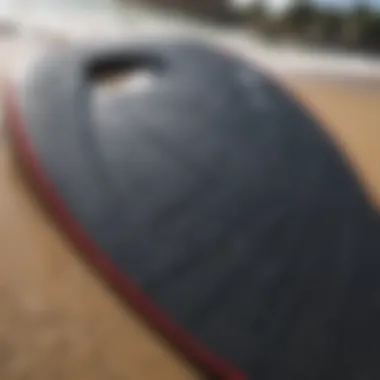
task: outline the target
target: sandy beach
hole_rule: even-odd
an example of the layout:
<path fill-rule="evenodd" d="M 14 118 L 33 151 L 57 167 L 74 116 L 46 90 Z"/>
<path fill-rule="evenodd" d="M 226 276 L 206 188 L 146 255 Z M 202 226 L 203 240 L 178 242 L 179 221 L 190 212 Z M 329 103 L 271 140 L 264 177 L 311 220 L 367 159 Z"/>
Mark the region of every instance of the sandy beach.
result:
<path fill-rule="evenodd" d="M 300 99 L 321 122 L 324 127 L 336 142 L 338 147 L 350 162 L 356 171 L 358 177 L 365 187 L 375 206 L 380 206 L 380 132 L 379 116 L 380 112 L 380 81 L 361 81 L 351 77 L 345 82 L 330 83 L 322 80 L 298 79 L 293 78 L 288 81 L 289 85 Z"/>

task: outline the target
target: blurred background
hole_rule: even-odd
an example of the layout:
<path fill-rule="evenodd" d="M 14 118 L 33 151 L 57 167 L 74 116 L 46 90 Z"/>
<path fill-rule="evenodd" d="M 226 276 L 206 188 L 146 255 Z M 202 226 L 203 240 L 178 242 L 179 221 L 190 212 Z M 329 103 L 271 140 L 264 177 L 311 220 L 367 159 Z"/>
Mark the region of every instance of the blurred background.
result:
<path fill-rule="evenodd" d="M 238 4 L 242 9 L 242 16 L 247 24 L 254 30 L 275 38 L 284 38 L 299 42 L 336 48 L 375 52 L 379 52 L 380 18 L 380 2 L 375 0 L 349 0 L 279 1 L 257 1 L 250 3 L 239 0 Z"/>
<path fill-rule="evenodd" d="M 380 0 L 0 0 L 0 43 L 7 44 L 12 36 L 22 36 L 29 44 L 54 43 L 73 40 L 85 40 L 90 43 L 110 39 L 124 39 L 142 34 L 168 33 L 172 35 L 183 34 L 193 34 L 238 50 L 242 54 L 262 64 L 265 69 L 304 71 L 329 75 L 353 74 L 370 76 L 379 75 L 379 60 L 377 56 L 380 50 Z"/>
<path fill-rule="evenodd" d="M 160 3 L 172 4 L 176 2 L 179 7 L 211 17 L 222 22 L 230 21 L 232 23 L 242 24 L 252 31 L 263 36 L 279 40 L 284 40 L 339 49 L 378 53 L 380 49 L 379 45 L 380 25 L 380 1 L 376 0 L 248 0 L 212 1 L 206 2 L 198 1 L 169 1 L 161 0 Z"/>
<path fill-rule="evenodd" d="M 378 54 L 380 50 L 380 0 L 0 0 L 0 47 L 20 51 L 20 43 L 24 43 L 22 51 L 38 46 L 54 45 L 60 42 L 80 41 L 93 42 L 132 38 L 142 35 L 168 34 L 172 36 L 180 34 L 193 35 L 215 42 L 232 49 L 259 64 L 266 70 L 328 76 L 340 78 L 350 76 L 372 78 L 380 75 Z"/>

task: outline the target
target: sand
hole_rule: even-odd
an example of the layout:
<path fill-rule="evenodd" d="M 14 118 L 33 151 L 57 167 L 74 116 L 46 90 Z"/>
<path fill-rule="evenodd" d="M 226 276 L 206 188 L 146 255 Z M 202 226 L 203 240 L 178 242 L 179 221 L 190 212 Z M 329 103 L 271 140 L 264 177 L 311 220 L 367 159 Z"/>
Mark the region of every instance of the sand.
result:
<path fill-rule="evenodd" d="M 201 376 L 160 338 L 145 326 L 129 308 L 124 306 L 92 270 L 79 259 L 70 243 L 57 231 L 31 195 L 21 178 L 10 157 L 7 145 L 3 139 L 0 151 L 0 255 L 0 380 L 46 379 L 77 380 L 129 379 L 133 380 L 162 379 L 168 380 L 197 379 Z M 375 205 L 380 203 L 380 90 L 367 85 L 349 84 L 331 84 L 294 79 L 286 79 L 293 90 L 325 125 L 326 129 L 337 142 L 338 146 L 354 166 L 357 174 Z"/>
<path fill-rule="evenodd" d="M 334 139 L 338 147 L 353 167 L 359 179 L 362 183 L 375 206 L 380 206 L 380 88 L 380 82 L 356 81 L 352 79 L 341 83 L 330 84 L 321 80 L 296 80 L 292 79 L 289 86 L 294 90 L 296 94 L 321 122 L 325 129 Z"/>

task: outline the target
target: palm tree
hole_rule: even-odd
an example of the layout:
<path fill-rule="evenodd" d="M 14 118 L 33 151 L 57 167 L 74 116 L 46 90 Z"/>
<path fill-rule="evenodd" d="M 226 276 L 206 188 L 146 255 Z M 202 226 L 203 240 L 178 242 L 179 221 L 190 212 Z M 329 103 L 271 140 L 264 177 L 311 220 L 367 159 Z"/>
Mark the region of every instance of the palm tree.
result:
<path fill-rule="evenodd" d="M 355 48 L 365 43 L 365 37 L 371 24 L 372 17 L 371 10 L 367 2 L 363 0 L 356 0 L 356 3 L 352 11 L 346 15 L 345 19 L 342 26 L 341 37 L 341 41 L 344 46 L 352 48 Z"/>
<path fill-rule="evenodd" d="M 226 0 L 144 0 L 147 2 L 154 3 L 160 6 L 168 8 L 176 9 L 193 14 L 222 21 L 230 19 L 234 17 L 234 13 Z"/>
<path fill-rule="evenodd" d="M 305 34 L 308 28 L 312 23 L 315 16 L 315 10 L 310 0 L 296 0 L 287 12 L 283 16 L 282 22 L 285 30 L 299 37 Z"/>
<path fill-rule="evenodd" d="M 261 29 L 263 25 L 266 20 L 267 14 L 265 4 L 266 3 L 262 0 L 256 0 L 246 11 L 246 19 L 250 27 L 257 30 L 257 29 Z"/>

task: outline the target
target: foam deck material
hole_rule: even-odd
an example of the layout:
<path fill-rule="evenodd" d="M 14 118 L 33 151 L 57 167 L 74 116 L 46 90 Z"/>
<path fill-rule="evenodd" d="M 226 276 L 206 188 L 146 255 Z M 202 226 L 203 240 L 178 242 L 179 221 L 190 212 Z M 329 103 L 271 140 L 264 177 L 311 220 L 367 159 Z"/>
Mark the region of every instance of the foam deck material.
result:
<path fill-rule="evenodd" d="M 380 378 L 380 336 L 379 215 L 372 208 L 347 161 L 321 126 L 284 90 L 254 67 L 200 43 L 155 41 L 111 49 L 71 49 L 46 57 L 33 68 L 15 95 L 9 97 L 9 119 L 14 144 L 33 183 L 62 230 L 66 232 L 84 255 L 129 303 L 133 306 L 172 343 L 211 377 L 221 379 L 296 380 Z M 149 85 L 101 99 L 94 97 L 94 75 L 120 65 L 143 67 L 151 72 L 152 80 Z"/>

